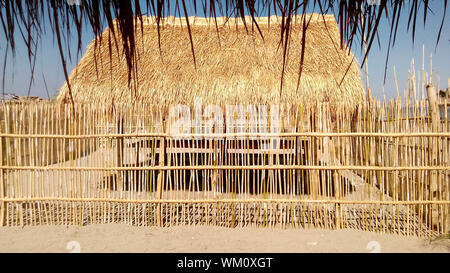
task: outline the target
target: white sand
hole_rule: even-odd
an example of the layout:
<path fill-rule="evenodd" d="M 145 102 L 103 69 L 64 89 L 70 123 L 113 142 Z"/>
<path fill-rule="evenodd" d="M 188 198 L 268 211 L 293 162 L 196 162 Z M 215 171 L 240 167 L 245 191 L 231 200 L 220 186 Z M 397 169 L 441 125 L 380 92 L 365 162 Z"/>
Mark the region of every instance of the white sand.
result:
<path fill-rule="evenodd" d="M 231 229 L 216 227 L 176 227 L 168 228 L 146 227 L 137 227 L 116 224 L 94 225 L 80 227 L 51 226 L 23 227 L 0 227 L 0 252 L 71 252 L 67 249 L 69 242 L 74 241 L 73 246 L 79 244 L 81 252 L 370 252 L 379 246 L 380 252 L 445 252 L 450 253 L 450 239 L 442 239 L 431 242 L 427 239 L 349 230 L 340 230 L 336 231 L 312 229 L 307 230 L 291 229 L 287 230 L 275 229 L 239 228 Z M 368 249 L 368 244 L 375 246 Z"/>

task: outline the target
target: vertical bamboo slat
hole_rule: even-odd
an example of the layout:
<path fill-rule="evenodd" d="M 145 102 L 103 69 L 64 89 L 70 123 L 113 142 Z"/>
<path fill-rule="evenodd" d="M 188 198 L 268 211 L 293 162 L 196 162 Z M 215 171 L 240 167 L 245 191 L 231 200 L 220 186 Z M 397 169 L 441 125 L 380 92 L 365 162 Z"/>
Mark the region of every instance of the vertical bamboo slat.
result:
<path fill-rule="evenodd" d="M 159 141 L 159 166 L 163 166 L 165 165 L 166 145 L 166 139 L 164 138 L 160 138 Z M 163 171 L 159 171 L 157 179 L 157 199 L 160 200 L 162 199 L 163 186 L 165 178 L 164 175 L 165 172 L 162 170 Z M 163 224 L 162 211 L 162 207 L 161 203 L 158 203 L 157 208 L 157 225 L 162 228 Z M 160 121 L 162 126 L 162 130 L 164 133 L 164 126 L 163 122 L 162 117 L 160 117 Z"/>

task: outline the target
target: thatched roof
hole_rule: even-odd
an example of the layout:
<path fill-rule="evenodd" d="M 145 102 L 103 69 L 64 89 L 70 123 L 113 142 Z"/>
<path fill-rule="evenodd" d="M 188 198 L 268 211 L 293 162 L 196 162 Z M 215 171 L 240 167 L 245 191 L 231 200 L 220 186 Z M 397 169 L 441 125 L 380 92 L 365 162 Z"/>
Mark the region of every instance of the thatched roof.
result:
<path fill-rule="evenodd" d="M 232 18 L 227 21 L 223 18 L 217 18 L 219 27 L 219 39 L 213 19 L 189 17 L 194 47 L 196 63 L 195 68 L 185 18 L 165 17 L 161 31 L 161 47 L 158 46 L 158 34 L 154 17 L 144 17 L 144 36 L 139 26 L 136 33 L 137 61 L 137 92 L 129 85 L 127 65 L 122 46 L 119 40 L 119 52 L 113 42 L 110 49 L 108 41 L 109 29 L 104 32 L 101 45 L 96 48 L 93 41 L 78 65 L 71 73 L 70 80 L 74 102 L 95 102 L 112 103 L 137 101 L 161 104 L 191 104 L 195 97 L 202 97 L 203 103 L 224 104 L 248 103 L 255 104 L 266 104 L 284 102 L 312 103 L 318 101 L 326 101 L 354 105 L 360 102 L 364 96 L 359 67 L 349 49 L 341 49 L 338 27 L 332 15 L 321 16 L 314 13 L 306 33 L 306 46 L 304 56 L 304 63 L 299 90 L 297 86 L 302 48 L 302 19 L 296 16 L 290 37 L 289 48 L 282 93 L 280 98 L 280 89 L 283 61 L 283 47 L 280 43 L 280 18 L 274 17 L 256 18 L 264 38 L 262 39 L 256 28 L 251 30 L 250 17 L 247 22 L 248 33 L 238 18 Z M 57 100 L 68 100 L 68 89 L 64 83 Z"/>

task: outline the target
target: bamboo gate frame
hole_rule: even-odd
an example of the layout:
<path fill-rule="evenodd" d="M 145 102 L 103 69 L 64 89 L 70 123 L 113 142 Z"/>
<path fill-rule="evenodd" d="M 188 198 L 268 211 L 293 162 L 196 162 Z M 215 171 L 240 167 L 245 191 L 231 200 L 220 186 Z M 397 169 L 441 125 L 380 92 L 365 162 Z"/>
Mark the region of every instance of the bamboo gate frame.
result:
<path fill-rule="evenodd" d="M 0 226 L 54 224 L 124 223 L 136 225 L 216 225 L 230 227 L 252 225 L 268 227 L 298 228 L 315 227 L 336 229 L 347 228 L 429 237 L 450 233 L 450 161 L 450 136 L 448 110 L 437 120 L 430 117 L 430 104 L 427 100 L 382 102 L 374 100 L 370 104 L 361 106 L 357 110 L 320 104 L 309 107 L 294 104 L 271 108 L 266 113 L 257 106 L 236 108 L 232 115 L 239 116 L 241 123 L 213 125 L 227 130 L 222 133 L 201 130 L 209 120 L 204 118 L 187 133 L 173 135 L 168 128 L 174 123 L 168 116 L 168 108 L 154 105 L 118 105 L 111 107 L 100 105 L 63 105 L 46 102 L 5 102 L 0 107 Z M 270 118 L 273 108 L 279 114 L 276 120 Z"/>

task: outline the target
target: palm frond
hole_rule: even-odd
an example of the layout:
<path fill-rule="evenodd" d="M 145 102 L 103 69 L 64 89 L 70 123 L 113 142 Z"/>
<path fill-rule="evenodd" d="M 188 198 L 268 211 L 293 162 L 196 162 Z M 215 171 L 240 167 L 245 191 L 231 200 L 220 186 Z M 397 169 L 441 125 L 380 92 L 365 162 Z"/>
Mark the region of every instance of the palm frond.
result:
<path fill-rule="evenodd" d="M 219 0 L 140 0 L 123 1 L 117 0 L 82 0 L 80 5 L 69 5 L 67 0 L 50 0 L 46 1 L 26 0 L 0 0 L 0 13 L 1 31 L 5 38 L 6 44 L 6 56 L 10 51 L 14 55 L 16 48 L 16 32 L 20 32 L 20 36 L 27 48 L 30 66 L 33 66 L 39 39 L 45 32 L 45 20 L 49 21 L 51 32 L 58 46 L 66 80 L 69 81 L 66 65 L 67 57 L 71 59 L 71 50 L 67 43 L 72 35 L 77 35 L 77 54 L 82 51 L 82 31 L 87 28 L 96 36 L 100 36 L 106 26 L 113 30 L 113 19 L 118 21 L 118 31 L 110 34 L 116 48 L 121 40 L 129 72 L 128 78 L 131 83 L 132 72 L 136 69 L 136 45 L 135 29 L 143 15 L 142 7 L 147 7 L 146 15 L 158 18 L 158 31 L 160 27 L 160 19 L 175 13 L 182 5 L 187 24 L 189 15 L 186 6 L 188 1 L 194 8 L 194 15 L 197 15 L 199 1 L 206 16 L 215 20 L 217 16 L 238 17 L 244 20 L 246 15 L 250 15 L 252 21 L 244 22 L 245 30 L 250 23 L 262 35 L 261 29 L 254 18 L 274 14 L 280 14 L 282 18 L 280 42 L 283 46 L 284 56 L 288 57 L 286 44 L 289 40 L 292 15 L 304 14 L 307 9 L 319 6 L 321 14 L 333 12 L 339 24 L 341 36 L 341 49 L 346 44 L 352 49 L 354 39 L 365 34 L 368 46 L 367 52 L 361 65 L 363 65 L 375 39 L 378 35 L 379 25 L 383 20 L 390 21 L 391 32 L 388 46 L 395 44 L 400 14 L 408 13 L 408 28 L 412 28 L 412 39 L 414 43 L 417 19 L 422 15 L 424 24 L 429 17 L 429 0 L 380 0 L 378 5 L 371 5 L 369 1 L 363 0 L 242 0 L 228 0 L 224 3 Z M 444 12 L 436 41 L 438 45 L 444 24 L 446 14 L 447 0 L 440 1 Z M 191 31 L 188 26 L 189 35 L 191 42 L 191 50 L 195 66 L 195 47 Z M 303 60 L 300 60 L 299 78 L 301 77 L 302 65 Z M 64 56 L 64 46 L 68 47 L 68 56 Z M 158 34 L 158 42 L 161 47 L 161 36 Z M 281 78 L 281 89 L 283 80 L 283 72 Z M 423 8 L 423 13 L 418 12 Z"/>

